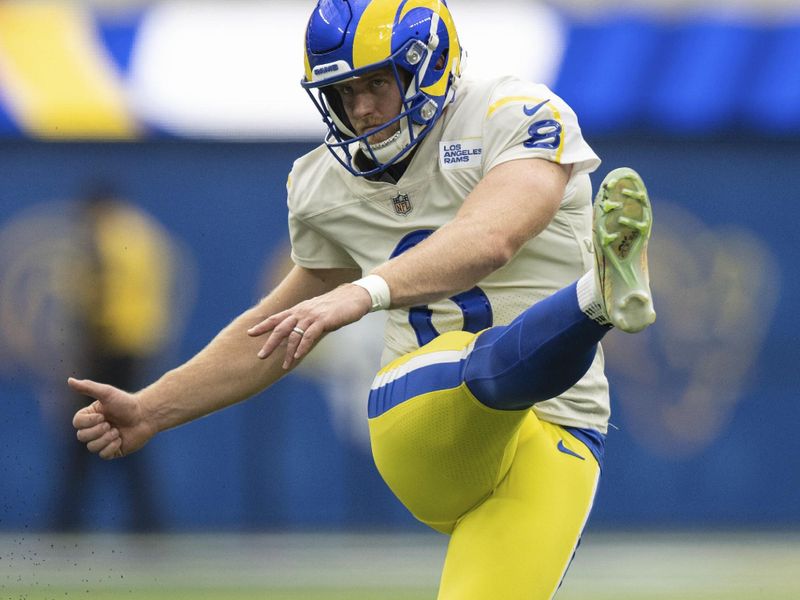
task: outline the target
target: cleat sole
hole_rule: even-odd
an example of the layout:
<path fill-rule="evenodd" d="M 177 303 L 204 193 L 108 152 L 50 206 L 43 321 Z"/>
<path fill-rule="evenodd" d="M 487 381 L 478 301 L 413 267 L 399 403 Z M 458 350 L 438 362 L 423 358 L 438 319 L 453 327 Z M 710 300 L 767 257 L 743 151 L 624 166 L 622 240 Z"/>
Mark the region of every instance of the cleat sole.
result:
<path fill-rule="evenodd" d="M 618 328 L 628 332 L 640 331 L 655 321 L 647 262 L 647 246 L 652 226 L 652 210 L 645 186 L 638 174 L 630 168 L 620 168 L 611 172 L 603 182 L 595 200 L 594 237 L 597 281 L 609 320 Z"/>

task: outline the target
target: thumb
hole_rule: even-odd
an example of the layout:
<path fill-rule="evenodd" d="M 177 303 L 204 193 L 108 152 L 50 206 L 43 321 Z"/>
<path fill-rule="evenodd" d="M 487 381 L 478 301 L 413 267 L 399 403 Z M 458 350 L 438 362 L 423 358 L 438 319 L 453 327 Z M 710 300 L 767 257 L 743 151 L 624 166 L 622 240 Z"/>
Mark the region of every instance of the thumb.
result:
<path fill-rule="evenodd" d="M 110 385 L 98 383 L 87 379 L 80 380 L 70 377 L 67 381 L 68 385 L 75 391 L 82 394 L 93 398 L 101 402 L 101 404 L 108 402 L 112 388 Z"/>

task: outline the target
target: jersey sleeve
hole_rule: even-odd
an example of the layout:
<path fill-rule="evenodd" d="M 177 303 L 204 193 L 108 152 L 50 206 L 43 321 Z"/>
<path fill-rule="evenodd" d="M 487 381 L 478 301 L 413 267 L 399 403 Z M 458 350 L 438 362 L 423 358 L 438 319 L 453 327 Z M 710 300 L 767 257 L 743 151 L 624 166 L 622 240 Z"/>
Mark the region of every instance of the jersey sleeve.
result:
<path fill-rule="evenodd" d="M 600 160 L 584 139 L 579 126 L 577 116 L 565 102 L 544 85 L 509 79 L 501 82 L 494 90 L 490 98 L 484 119 L 484 174 L 497 165 L 513 160 L 528 158 L 542 158 L 558 164 L 573 165 L 571 180 L 584 173 L 591 173 L 599 166 Z"/>
<path fill-rule="evenodd" d="M 293 174 L 289 175 L 287 182 L 287 193 L 289 213 L 288 221 L 291 247 L 291 258 L 296 265 L 311 269 L 340 268 L 360 268 L 345 249 L 332 241 L 321 232 L 309 224 L 302 216 L 302 204 L 295 196 L 294 186 L 292 184 Z"/>

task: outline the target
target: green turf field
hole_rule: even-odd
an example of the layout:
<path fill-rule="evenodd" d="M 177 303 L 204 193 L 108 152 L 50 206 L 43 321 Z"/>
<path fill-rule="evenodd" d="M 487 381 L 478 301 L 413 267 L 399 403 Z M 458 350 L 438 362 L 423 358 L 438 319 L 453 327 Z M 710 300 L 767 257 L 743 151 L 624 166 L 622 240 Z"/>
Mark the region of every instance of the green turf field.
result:
<path fill-rule="evenodd" d="M 294 600 L 435 600 L 436 590 L 417 590 L 387 591 L 379 589 L 308 590 L 301 589 L 287 590 L 276 590 L 268 588 L 262 590 L 200 589 L 188 588 L 121 592 L 117 590 L 60 590 L 56 592 L 13 588 L 2 592 L 0 598 L 18 600 L 49 600 L 55 598 L 85 598 L 95 600 Z M 798 600 L 796 587 L 793 592 L 774 592 L 770 589 L 746 590 L 739 592 L 720 592 L 654 593 L 642 591 L 633 591 L 609 594 L 595 593 L 580 595 L 563 590 L 556 596 L 556 600 L 749 600 L 761 598 L 765 600 Z"/>
<path fill-rule="evenodd" d="M 435 589 L 417 590 L 388 591 L 376 589 L 314 590 L 275 590 L 267 588 L 262 590 L 200 589 L 181 588 L 143 591 L 95 590 L 89 591 L 77 589 L 54 592 L 24 589 L 3 591 L 0 598 L 18 600 L 49 600 L 53 598 L 85 598 L 95 600 L 268 600 L 435 600 Z M 767 600 L 797 600 L 797 587 L 793 592 L 774 592 L 768 589 L 746 590 L 739 592 L 655 593 L 636 591 L 609 594 L 595 593 L 580 595 L 563 590 L 556 596 L 556 600 L 748 600 L 760 598 Z"/>
<path fill-rule="evenodd" d="M 444 553 L 445 537 L 422 535 L 222 535 L 138 536 L 93 535 L 89 536 L 0 535 L 0 600 L 41 600 L 83 598 L 94 600 L 256 600 L 433 600 Z M 557 600 L 796 600 L 800 598 L 800 534 L 749 533 L 699 534 L 587 534 Z"/>
<path fill-rule="evenodd" d="M 85 598 L 93 600 L 274 600 L 429 600 L 435 597 L 435 590 L 428 589 L 420 590 L 407 589 L 391 592 L 378 589 L 357 589 L 317 590 L 295 589 L 281 590 L 268 588 L 256 590 L 241 590 L 226 588 L 173 588 L 123 591 L 118 589 L 92 590 L 71 589 L 48 592 L 44 590 L 18 589 L 11 588 L 0 595 L 2 599 L 48 600 L 54 598 Z"/>

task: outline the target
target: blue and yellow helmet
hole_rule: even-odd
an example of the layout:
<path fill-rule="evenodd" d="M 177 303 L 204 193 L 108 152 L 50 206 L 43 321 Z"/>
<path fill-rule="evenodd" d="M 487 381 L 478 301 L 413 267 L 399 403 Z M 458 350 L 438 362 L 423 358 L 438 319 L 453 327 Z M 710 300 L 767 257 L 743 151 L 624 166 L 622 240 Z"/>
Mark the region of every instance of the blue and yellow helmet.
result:
<path fill-rule="evenodd" d="M 302 83 L 320 113 L 329 130 L 325 143 L 336 159 L 352 174 L 360 176 L 377 173 L 407 156 L 432 128 L 454 96 L 454 86 L 460 76 L 462 51 L 451 15 L 444 0 L 319 0 L 308 24 L 305 42 L 305 73 Z M 404 101 L 398 117 L 360 136 L 352 129 L 337 92 L 330 86 L 385 66 L 392 70 Z M 367 138 L 399 121 L 400 129 L 394 136 L 379 144 L 371 144 Z M 374 165 L 362 170 L 353 161 L 359 147 Z"/>

